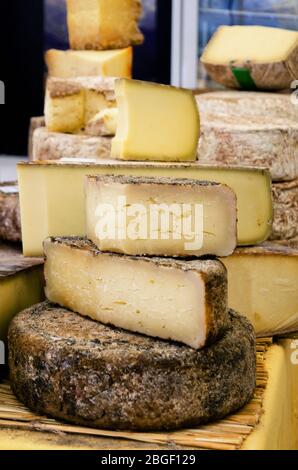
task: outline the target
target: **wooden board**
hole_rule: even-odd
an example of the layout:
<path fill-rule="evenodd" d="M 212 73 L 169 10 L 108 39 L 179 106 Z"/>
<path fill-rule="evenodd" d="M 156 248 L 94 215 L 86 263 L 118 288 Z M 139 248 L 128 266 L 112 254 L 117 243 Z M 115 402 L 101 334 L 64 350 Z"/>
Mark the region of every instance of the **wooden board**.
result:
<path fill-rule="evenodd" d="M 262 414 L 263 398 L 268 379 L 265 363 L 266 352 L 272 343 L 272 338 L 257 339 L 257 384 L 254 396 L 250 403 L 236 413 L 218 422 L 192 429 L 187 429 L 174 432 L 146 433 L 101 430 L 66 424 L 47 417 L 37 415 L 20 403 L 12 393 L 9 382 L 0 383 L 0 449 L 8 445 L 1 441 L 1 431 L 21 430 L 26 432 L 29 437 L 28 432 L 51 433 L 64 437 L 58 441 L 68 440 L 70 447 L 81 448 L 88 444 L 88 448 L 107 449 L 152 449 L 165 448 L 174 449 L 185 448 L 189 449 L 228 450 L 236 450 L 241 448 L 245 440 L 253 431 L 259 422 Z M 32 449 L 37 447 L 32 441 Z M 30 448 L 30 441 L 27 446 Z"/>

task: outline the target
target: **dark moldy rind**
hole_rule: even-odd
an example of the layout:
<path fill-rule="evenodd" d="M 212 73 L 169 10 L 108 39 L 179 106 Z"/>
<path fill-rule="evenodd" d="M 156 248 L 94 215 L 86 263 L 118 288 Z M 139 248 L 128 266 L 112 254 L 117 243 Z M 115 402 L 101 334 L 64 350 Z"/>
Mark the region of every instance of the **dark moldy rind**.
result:
<path fill-rule="evenodd" d="M 19 242 L 22 240 L 21 229 L 21 223 L 20 210 L 18 189 L 16 183 L 8 183 L 6 184 L 0 184 L 0 239 L 13 242 Z M 14 192 L 6 192 L 5 189 L 10 187 L 16 188 Z"/>
<path fill-rule="evenodd" d="M 17 397 L 34 411 L 77 424 L 100 428 L 136 430 L 167 430 L 196 425 L 221 418 L 239 409 L 250 400 L 254 392 L 256 372 L 255 337 L 253 328 L 247 320 L 233 311 L 229 312 L 229 326 L 223 337 L 216 343 L 208 348 L 198 351 L 179 344 L 155 339 L 106 326 L 45 302 L 22 312 L 12 322 L 9 333 L 9 362 L 12 387 Z"/>

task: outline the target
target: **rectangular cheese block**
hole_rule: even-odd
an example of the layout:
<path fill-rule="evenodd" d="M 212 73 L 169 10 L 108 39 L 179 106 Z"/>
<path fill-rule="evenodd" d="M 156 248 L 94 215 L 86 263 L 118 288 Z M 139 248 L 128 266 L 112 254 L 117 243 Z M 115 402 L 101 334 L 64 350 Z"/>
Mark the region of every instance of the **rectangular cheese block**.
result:
<path fill-rule="evenodd" d="M 201 136 L 199 144 L 198 158 L 201 163 L 211 163 L 241 165 L 253 165 L 257 167 L 269 167 L 273 181 L 278 182 L 292 180 L 298 177 L 298 107 L 292 102 L 291 95 L 279 93 L 251 92 L 228 90 L 200 94 L 196 96 L 200 112 L 201 122 Z"/>
<path fill-rule="evenodd" d="M 137 45 L 142 43 L 144 38 L 138 26 L 138 22 L 142 13 L 142 5 L 141 0 L 67 0 L 67 19 L 70 45 L 72 49 L 87 49 L 94 50 L 117 49 L 124 48 L 133 45 Z"/>
<path fill-rule="evenodd" d="M 45 120 L 47 129 L 52 132 L 75 133 L 85 128 L 86 124 L 98 113 L 107 108 L 115 106 L 115 93 L 114 89 L 115 83 L 115 78 L 89 77 L 81 77 L 73 79 L 66 79 L 50 78 L 47 82 L 45 104 Z"/>
<path fill-rule="evenodd" d="M 102 159 L 109 159 L 111 152 L 111 138 L 100 136 L 97 137 L 84 134 L 69 134 L 49 131 L 44 127 L 35 130 L 33 136 L 33 147 L 31 161 L 37 161 L 62 160 L 68 158 L 86 160 L 91 159 L 95 161 Z"/>
<path fill-rule="evenodd" d="M 13 242 L 20 242 L 22 238 L 21 231 L 21 220 L 20 213 L 19 196 L 17 183 L 13 182 L 11 183 L 0 183 L 0 239 Z"/>
<path fill-rule="evenodd" d="M 100 51 L 83 51 L 67 50 L 65 51 L 53 49 L 46 51 L 45 58 L 48 69 L 49 76 L 63 79 L 90 76 L 114 77 L 131 78 L 132 74 L 133 49 L 130 47 L 123 49 Z"/>
<path fill-rule="evenodd" d="M 298 74 L 298 32 L 283 29 L 259 26 L 220 26 L 207 45 L 202 56 L 201 60 L 212 79 L 225 86 L 232 88 L 238 88 L 283 89 L 290 88 L 291 82 L 297 78 Z"/>
<path fill-rule="evenodd" d="M 201 256 L 206 255 L 227 256 L 233 253 L 237 244 L 237 202 L 235 193 L 227 186 L 222 184 L 183 179 L 155 178 L 112 176 L 91 176 L 85 181 L 86 203 L 86 223 L 87 237 L 94 242 L 100 250 L 132 255 L 178 256 L 185 257 Z"/>
<path fill-rule="evenodd" d="M 298 249 L 271 243 L 265 243 L 259 247 L 237 248 L 236 252 L 231 256 L 222 260 L 227 268 L 229 284 L 229 307 L 238 310 L 252 322 L 258 336 L 270 336 L 298 330 L 298 298 L 297 291 L 298 269 Z"/>
<path fill-rule="evenodd" d="M 298 179 L 288 182 L 275 183 L 272 185 L 274 206 L 274 220 L 272 233 L 270 238 L 271 240 L 290 239 L 295 239 L 298 235 Z"/>
<path fill-rule="evenodd" d="M 8 326 L 14 315 L 26 308 L 40 302 L 44 299 L 44 291 L 43 287 L 44 283 L 43 276 L 43 258 L 24 258 L 21 253 L 21 249 L 15 245 L 11 245 L 0 243 L 0 341 L 6 341 L 6 337 Z"/>
<path fill-rule="evenodd" d="M 136 258 L 99 252 L 91 242 L 85 239 L 71 238 L 51 238 L 44 242 L 45 261 L 46 297 L 55 303 L 98 321 L 150 336 L 182 342 L 193 348 L 198 349 L 215 340 L 224 330 L 227 323 L 227 296 L 226 271 L 222 263 L 216 260 L 178 261 L 172 259 L 154 258 Z"/>
<path fill-rule="evenodd" d="M 196 158 L 200 127 L 199 115 L 194 96 L 191 91 L 153 83 L 122 79 L 117 79 L 115 83 L 115 90 L 118 110 L 117 131 L 112 143 L 112 157 L 124 160 L 179 161 L 194 161 Z"/>
<path fill-rule="evenodd" d="M 26 256 L 40 256 L 42 252 L 42 241 L 49 236 L 85 236 L 85 218 L 84 181 L 86 175 L 106 175 L 155 176 L 173 178 L 184 178 L 205 181 L 212 181 L 228 185 L 233 189 L 237 196 L 238 216 L 238 244 L 245 245 L 257 244 L 267 239 L 271 231 L 272 219 L 272 206 L 271 183 L 269 172 L 265 170 L 246 168 L 224 168 L 194 164 L 133 163 L 105 161 L 91 162 L 79 162 L 74 160 L 66 162 L 35 162 L 18 164 L 18 168 L 24 252 Z"/>

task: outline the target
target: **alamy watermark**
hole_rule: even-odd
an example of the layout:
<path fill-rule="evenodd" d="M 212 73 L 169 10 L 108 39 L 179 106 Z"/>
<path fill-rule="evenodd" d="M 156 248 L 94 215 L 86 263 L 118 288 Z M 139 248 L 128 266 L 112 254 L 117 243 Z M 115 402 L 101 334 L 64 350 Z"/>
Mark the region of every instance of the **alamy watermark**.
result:
<path fill-rule="evenodd" d="M 291 94 L 291 101 L 294 105 L 298 105 L 298 80 L 293 80 L 291 84 L 291 89 L 294 90 Z"/>
<path fill-rule="evenodd" d="M 5 345 L 3 341 L 0 341 L 0 365 L 5 365 Z"/>
<path fill-rule="evenodd" d="M 3 104 L 5 104 L 5 87 L 4 82 L 0 80 L 0 105 Z"/>
<path fill-rule="evenodd" d="M 134 203 L 128 205 L 126 196 L 118 196 L 116 205 L 112 204 L 99 203 L 94 214 L 97 220 L 95 230 L 96 236 L 101 240 L 154 240 L 183 240 L 185 251 L 196 251 L 202 248 L 204 235 L 203 225 L 204 211 L 202 204 L 181 203 L 167 204 L 157 204 L 153 203 L 148 205 Z"/>

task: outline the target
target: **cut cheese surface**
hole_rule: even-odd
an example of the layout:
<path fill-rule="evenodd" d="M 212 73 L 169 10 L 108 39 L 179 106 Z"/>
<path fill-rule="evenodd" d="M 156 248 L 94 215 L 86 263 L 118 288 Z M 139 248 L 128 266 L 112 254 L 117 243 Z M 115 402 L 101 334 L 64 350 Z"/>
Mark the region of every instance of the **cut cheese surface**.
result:
<path fill-rule="evenodd" d="M 222 260 L 228 270 L 229 302 L 229 307 L 241 309 L 242 314 L 246 315 L 253 325 L 258 336 L 272 336 L 298 330 L 298 298 L 297 291 L 298 269 L 298 249 L 271 243 L 265 243 L 258 247 L 238 248 L 233 255 Z"/>
<path fill-rule="evenodd" d="M 21 253 L 21 249 L 14 245 L 0 244 L 0 341 L 6 341 L 8 326 L 14 315 L 22 310 L 35 304 L 43 300 L 44 296 L 43 289 L 43 259 L 29 258 L 24 258 Z"/>
<path fill-rule="evenodd" d="M 46 286 L 46 296 L 51 301 L 102 323 L 109 324 L 134 332 L 138 332 L 150 336 L 182 342 L 193 348 L 198 349 L 215 340 L 225 329 L 227 318 L 227 299 L 226 270 L 219 261 L 205 260 L 188 262 L 157 258 L 133 258 L 99 252 L 93 244 L 85 239 L 49 239 L 44 242 L 44 250 L 46 258 L 45 270 Z"/>
<path fill-rule="evenodd" d="M 87 178 L 85 183 L 86 201 L 86 219 L 87 237 L 95 243 L 100 250 L 133 255 L 178 256 L 187 257 L 208 255 L 227 256 L 233 253 L 237 244 L 237 203 L 235 193 L 227 186 L 214 183 L 182 179 L 128 177 L 118 176 L 104 177 L 97 176 Z"/>
<path fill-rule="evenodd" d="M 44 126 L 35 130 L 33 136 L 32 161 L 40 161 L 61 160 L 69 158 L 74 159 L 86 160 L 90 159 L 95 160 L 104 160 L 110 158 L 111 150 L 111 137 L 96 136 L 98 137 L 81 134 L 69 134 L 57 132 L 50 132 Z"/>
<path fill-rule="evenodd" d="M 112 157 L 124 160 L 178 161 L 195 161 L 200 129 L 199 115 L 194 96 L 191 91 L 153 83 L 122 79 L 118 79 L 115 84 L 115 88 L 118 111 L 117 131 L 112 143 Z"/>
<path fill-rule="evenodd" d="M 91 119 L 87 123 L 85 129 L 85 134 L 92 136 L 115 136 L 117 128 L 118 112 L 118 108 L 110 107 L 112 108 L 107 108 L 102 111 L 98 113 Z"/>
<path fill-rule="evenodd" d="M 241 83 L 241 76 L 236 76 L 241 68 L 249 72 L 255 85 L 260 88 L 274 88 L 279 89 L 288 88 L 297 75 L 298 63 L 297 65 L 298 45 L 298 32 L 277 28 L 258 26 L 221 26 L 215 33 L 206 47 L 201 59 L 202 62 L 213 79 L 224 85 L 232 87 L 245 87 L 245 83 Z"/>
<path fill-rule="evenodd" d="M 199 94 L 196 98 L 200 110 L 201 122 L 201 136 L 199 144 L 198 158 L 201 163 L 212 163 L 243 165 L 253 165 L 257 167 L 269 167 L 273 181 L 294 180 L 298 175 L 298 107 L 292 102 L 290 94 L 254 92 L 248 92 L 232 90 Z"/>
<path fill-rule="evenodd" d="M 269 173 L 265 170 L 245 168 L 224 168 L 194 164 L 135 163 L 103 161 L 93 162 L 73 162 L 36 162 L 19 164 L 18 168 L 24 252 L 26 256 L 42 256 L 42 241 L 50 236 L 85 236 L 85 215 L 84 182 L 86 175 L 121 175 L 195 179 L 201 181 L 212 181 L 227 185 L 236 192 L 238 211 L 238 244 L 247 245 L 257 244 L 265 240 L 270 234 L 272 223 L 272 205 L 271 182 Z"/>
<path fill-rule="evenodd" d="M 81 77 L 74 79 L 64 79 L 52 78 L 48 80 L 45 101 L 45 118 L 46 126 L 49 131 L 65 133 L 75 133 L 83 129 L 88 122 L 98 113 L 107 108 L 115 106 L 114 78 L 90 77 Z"/>
<path fill-rule="evenodd" d="M 67 0 L 67 18 L 70 44 L 72 49 L 90 49 L 99 50 L 124 48 L 133 45 L 137 45 L 142 43 L 144 38 L 138 26 L 138 22 L 142 12 L 142 5 L 140 0 Z"/>
<path fill-rule="evenodd" d="M 63 78 L 72 78 L 88 76 L 116 77 L 127 78 L 131 78 L 132 74 L 132 69 L 133 51 L 131 47 L 123 49 L 100 51 L 84 51 L 67 50 L 65 51 L 53 49 L 47 51 L 45 57 L 49 75 L 52 77 Z"/>

